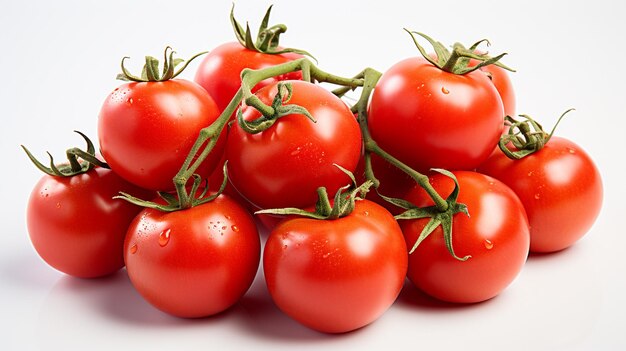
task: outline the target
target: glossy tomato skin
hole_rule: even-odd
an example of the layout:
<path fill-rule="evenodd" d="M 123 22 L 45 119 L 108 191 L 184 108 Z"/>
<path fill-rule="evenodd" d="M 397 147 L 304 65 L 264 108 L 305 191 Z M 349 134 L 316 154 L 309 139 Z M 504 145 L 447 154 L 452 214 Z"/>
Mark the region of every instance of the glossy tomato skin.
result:
<path fill-rule="evenodd" d="M 460 261 L 451 256 L 446 247 L 440 225 L 429 237 L 427 237 L 409 257 L 408 277 L 419 289 L 440 300 L 457 303 L 473 303 L 487 300 L 497 295 L 510 284 L 519 273 L 527 258 L 529 250 L 529 231 L 527 218 L 522 204 L 513 191 L 501 182 L 486 175 L 467 171 L 454 172 L 460 184 L 459 202 L 467 205 L 470 216 L 460 213 L 454 215 L 452 229 L 452 245 L 458 257 L 471 256 L 467 261 Z M 429 219 L 399 220 L 405 237 L 407 247 L 411 248 Z M 445 176 L 438 174 L 430 177 L 431 184 L 445 199 L 453 188 L 453 181 Z M 421 188 L 416 186 L 406 195 L 406 199 L 419 206 L 430 206 L 432 202 Z"/>
<path fill-rule="evenodd" d="M 516 116 L 516 98 L 513 85 L 508 73 L 506 69 L 493 65 L 487 65 L 478 69 L 487 74 L 500 95 L 503 105 L 505 115 L 512 116 Z M 479 62 L 475 60 L 470 60 L 469 66 L 474 66 Z"/>
<path fill-rule="evenodd" d="M 498 148 L 478 170 L 494 177 L 505 183 L 515 191 L 523 203 L 529 218 L 531 239 L 530 251 L 543 253 L 559 251 L 572 245 L 588 232 L 600 212 L 603 196 L 603 188 L 600 173 L 590 156 L 579 146 L 573 142 L 564 138 L 553 136 L 541 150 L 519 160 L 508 159 Z"/>
<path fill-rule="evenodd" d="M 125 201 L 112 199 L 121 191 L 140 197 L 146 196 L 150 193 L 125 181 L 112 171 L 107 169 L 96 167 L 88 172 L 70 177 L 43 176 L 35 186 L 30 196 L 27 211 L 27 225 L 31 242 L 42 259 L 52 267 L 66 274 L 81 278 L 94 278 L 108 275 L 115 272 L 124 266 L 123 255 L 124 238 L 129 224 L 141 209 Z"/>
<path fill-rule="evenodd" d="M 388 309 L 397 297 L 403 285 L 407 267 L 407 251 L 399 226 L 390 213 L 380 206 L 368 200 L 357 201 L 355 210 L 349 215 L 340 219 L 323 221 L 303 218 L 288 219 L 282 222 L 271 232 L 266 244 L 263 258 L 265 278 L 270 295 L 279 308 L 293 319 L 314 330 L 329 333 L 342 333 L 360 328 L 374 321 Z"/>
<path fill-rule="evenodd" d="M 187 155 L 198 136 L 201 129 L 210 125 L 219 117 L 219 110 L 210 95 L 195 83 L 180 79 L 159 82 L 135 82 L 124 84 L 113 91 L 104 102 L 99 115 L 98 134 L 102 153 L 112 169 L 129 182 L 148 189 L 157 190 L 172 190 L 174 186 L 172 180 L 182 165 Z M 218 162 L 223 152 L 226 133 L 222 133 L 214 149 L 195 173 L 207 178 Z"/>
<path fill-rule="evenodd" d="M 233 125 L 229 133 L 226 149 L 230 181 L 243 196 L 259 208 L 305 207 L 313 205 L 317 200 L 317 187 L 325 186 L 329 194 L 334 195 L 338 188 L 350 183 L 350 178 L 332 164 L 337 164 L 352 172 L 355 170 L 361 154 L 361 135 L 357 121 L 344 102 L 322 87 L 303 81 L 289 81 L 293 88 L 293 95 L 288 103 L 304 106 L 318 122 L 313 122 L 302 114 L 293 114 L 279 118 L 274 125 L 262 132 L 255 134 L 248 134 L 238 125 Z M 257 91 L 257 95 L 265 103 L 270 105 L 277 91 L 276 83 Z M 244 119 L 249 120 L 258 118 L 260 114 L 256 109 L 249 107 L 244 110 Z"/>
<path fill-rule="evenodd" d="M 124 256 L 130 280 L 139 293 L 155 307 L 169 314 L 180 317 L 191 318 L 210 316 L 223 311 L 235 304 L 245 293 L 252 283 L 258 269 L 260 257 L 260 239 L 253 218 L 244 208 L 225 195 L 221 195 L 211 202 L 184 210 L 167 213 L 152 209 L 145 209 L 136 217 L 129 227 L 124 247 Z"/>
<path fill-rule="evenodd" d="M 487 158 L 496 146 L 503 129 L 504 113 L 501 99 L 495 87 L 484 73 L 476 71 L 461 75 L 452 74 L 441 70 L 422 58 L 409 58 L 394 65 L 384 74 L 376 85 L 369 108 L 368 123 L 373 138 L 380 147 L 416 170 L 424 173 L 432 168 L 442 168 L 450 170 L 472 170 Z"/>
<path fill-rule="evenodd" d="M 220 111 L 223 111 L 230 102 L 242 84 L 240 76 L 242 70 L 246 68 L 255 69 L 260 69 L 284 63 L 304 57 L 296 53 L 274 54 L 267 54 L 248 49 L 237 42 L 230 42 L 221 45 L 215 48 L 206 55 L 200 64 L 196 73 L 194 80 L 206 90 L 215 100 Z M 251 91 L 254 92 L 262 87 L 281 80 L 300 80 L 302 76 L 300 71 L 265 80 L 256 85 Z"/>

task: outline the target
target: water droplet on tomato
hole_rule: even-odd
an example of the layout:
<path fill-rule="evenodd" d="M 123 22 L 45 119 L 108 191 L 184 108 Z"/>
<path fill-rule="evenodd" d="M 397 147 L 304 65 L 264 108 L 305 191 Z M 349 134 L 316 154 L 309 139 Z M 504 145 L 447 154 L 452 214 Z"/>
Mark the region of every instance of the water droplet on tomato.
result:
<path fill-rule="evenodd" d="M 169 243 L 170 239 L 170 235 L 171 231 L 172 230 L 168 229 L 164 231 L 162 231 L 159 235 L 159 245 L 162 247 L 166 246 Z"/>
<path fill-rule="evenodd" d="M 527 174 L 527 176 L 531 177 L 533 175 L 533 171 L 529 171 Z"/>
<path fill-rule="evenodd" d="M 229 219 L 230 221 L 231 217 L 230 215 L 226 215 L 225 217 L 228 221 Z"/>
<path fill-rule="evenodd" d="M 295 156 L 299 154 L 301 150 L 301 147 L 298 147 L 290 153 L 291 156 Z"/>
<path fill-rule="evenodd" d="M 227 228 L 227 226 L 222 226 L 221 228 L 222 230 L 226 230 Z"/>
<path fill-rule="evenodd" d="M 441 91 L 445 94 L 449 94 L 449 90 L 444 87 L 442 87 Z"/>
<path fill-rule="evenodd" d="M 494 246 L 492 241 L 488 239 L 487 239 L 484 241 L 484 245 L 486 249 L 491 250 L 493 247 Z"/>
<path fill-rule="evenodd" d="M 232 225 L 231 227 L 232 231 L 237 232 L 239 231 L 239 229 L 236 225 Z"/>
<path fill-rule="evenodd" d="M 365 216 L 369 216 L 369 212 L 368 211 L 364 211 L 363 214 Z"/>
<path fill-rule="evenodd" d="M 539 193 L 536 193 L 534 196 L 535 199 L 538 200 L 542 197 L 541 196 Z"/>
<path fill-rule="evenodd" d="M 133 98 L 131 97 L 132 98 L 128 98 L 126 102 L 130 105 L 134 104 L 133 103 Z"/>
<path fill-rule="evenodd" d="M 59 202 L 56 203 L 56 208 L 59 209 L 61 208 L 61 203 Z"/>
<path fill-rule="evenodd" d="M 137 244 L 135 244 L 130 247 L 130 252 L 131 254 L 135 254 L 136 253 L 138 249 Z"/>
<path fill-rule="evenodd" d="M 570 148 L 568 148 L 568 152 L 571 154 L 575 154 L 576 152 L 574 149 Z"/>

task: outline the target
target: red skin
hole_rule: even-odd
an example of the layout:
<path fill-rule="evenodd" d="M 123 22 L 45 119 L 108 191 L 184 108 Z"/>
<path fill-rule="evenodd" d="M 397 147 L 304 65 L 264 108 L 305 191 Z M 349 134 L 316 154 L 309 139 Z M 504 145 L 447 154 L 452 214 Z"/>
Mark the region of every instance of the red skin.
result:
<path fill-rule="evenodd" d="M 269 292 L 277 306 L 289 316 L 306 326 L 322 332 L 341 333 L 360 328 L 374 321 L 388 309 L 398 296 L 405 279 L 407 264 L 406 248 L 399 226 L 390 213 L 380 206 L 368 200 L 356 201 L 355 210 L 348 216 L 334 220 L 318 220 L 303 218 L 289 218 L 274 228 L 267 241 L 264 252 L 264 273 Z"/>
<path fill-rule="evenodd" d="M 253 219 L 244 208 L 225 195 L 221 195 L 211 202 L 184 210 L 167 213 L 151 209 L 144 209 L 130 225 L 124 246 L 124 255 L 130 280 L 141 295 L 155 307 L 169 314 L 180 317 L 191 318 L 209 316 L 224 311 L 238 301 L 250 287 L 256 274 L 260 258 L 260 239 Z"/>
<path fill-rule="evenodd" d="M 522 204 L 512 190 L 498 180 L 479 173 L 458 170 L 455 174 L 460 185 L 459 202 L 467 205 L 470 217 L 460 212 L 453 217 L 452 232 L 452 243 L 455 253 L 460 257 L 472 255 L 467 261 L 460 261 L 454 258 L 446 248 L 441 227 L 437 227 L 433 233 L 425 239 L 409 257 L 408 277 L 419 289 L 440 300 L 458 303 L 473 303 L 487 300 L 497 295 L 513 281 L 525 263 L 529 250 L 529 231 L 527 218 Z M 412 248 L 422 230 L 429 219 L 399 220 L 408 248 Z M 453 180 L 438 173 L 430 178 L 430 182 L 438 193 L 445 198 L 450 194 L 453 188 Z M 433 205 L 432 201 L 421 187 L 416 186 L 406 195 L 406 199 L 420 207 Z"/>
<path fill-rule="evenodd" d="M 293 53 L 277 54 L 279 55 L 262 53 L 252 50 L 246 48 L 237 42 L 230 42 L 221 45 L 215 48 L 208 54 L 204 58 L 200 64 L 196 73 L 194 80 L 206 90 L 214 99 L 220 111 L 223 111 L 230 102 L 240 87 L 241 83 L 240 75 L 242 70 L 246 68 L 255 69 L 260 69 L 292 61 L 304 57 L 301 55 Z M 272 78 L 267 79 L 257 84 L 252 90 L 252 93 L 263 87 L 281 80 L 300 80 L 302 76 L 300 71 Z"/>
<path fill-rule="evenodd" d="M 148 189 L 165 191 L 174 190 L 173 178 L 179 170 L 198 136 L 201 129 L 210 125 L 219 117 L 219 111 L 214 101 L 202 87 L 190 81 L 176 79 L 162 82 L 127 83 L 114 90 L 105 100 L 99 116 L 98 133 L 102 153 L 112 169 L 129 182 Z M 219 161 L 223 152 L 226 133 L 222 133 L 215 147 L 196 172 L 204 177 L 208 177 Z"/>
<path fill-rule="evenodd" d="M 516 99 L 513 86 L 508 73 L 506 69 L 493 65 L 488 65 L 480 68 L 479 70 L 487 73 L 491 76 L 491 80 L 500 95 L 503 105 L 505 115 L 512 116 L 516 116 Z M 474 66 L 479 62 L 476 60 L 470 60 L 469 66 Z"/>
<path fill-rule="evenodd" d="M 302 114 L 294 114 L 282 117 L 273 125 L 265 131 L 255 134 L 248 134 L 238 125 L 233 125 L 229 133 L 226 151 L 230 181 L 241 194 L 258 208 L 272 208 L 295 207 L 302 208 L 313 205 L 317 199 L 317 187 L 325 186 L 332 197 L 340 187 L 350 183 L 350 178 L 332 164 L 337 164 L 352 172 L 355 170 L 361 154 L 361 136 L 358 123 L 344 102 L 320 86 L 301 81 L 290 81 L 293 87 L 293 95 L 288 104 L 295 104 L 305 107 L 318 122 L 314 123 Z M 276 85 L 272 85 L 258 91 L 257 95 L 265 103 L 270 105 L 276 93 Z M 258 118 L 260 114 L 256 109 L 249 107 L 244 110 L 244 119 L 249 120 Z"/>
<path fill-rule="evenodd" d="M 487 158 L 496 146 L 503 129 L 504 113 L 501 99 L 494 85 L 483 72 L 476 71 L 461 75 L 452 74 L 441 70 L 422 58 L 409 58 L 394 65 L 381 77 L 372 96 L 368 118 L 369 128 L 373 138 L 380 147 L 414 169 L 423 173 L 433 168 L 442 168 L 450 170 L 472 170 Z"/>
<path fill-rule="evenodd" d="M 603 188 L 600 174 L 592 159 L 582 148 L 567 139 L 553 136 L 541 150 L 519 160 L 511 160 L 497 148 L 491 156 L 477 171 L 488 174 L 502 181 L 515 191 L 523 203 L 529 218 L 531 239 L 530 250 L 534 252 L 552 252 L 564 249 L 572 245 L 587 233 L 595 221 L 601 209 L 603 197 Z"/>
<path fill-rule="evenodd" d="M 94 278 L 108 275 L 115 272 L 124 266 L 123 253 L 123 245 L 127 227 L 141 208 L 122 200 L 112 199 L 122 191 L 141 197 L 152 194 L 125 181 L 112 171 L 107 169 L 96 167 L 88 172 L 70 177 L 43 176 L 35 186 L 30 196 L 27 211 L 27 220 L 29 235 L 34 247 L 42 259 L 52 267 L 68 275 L 83 278 Z"/>

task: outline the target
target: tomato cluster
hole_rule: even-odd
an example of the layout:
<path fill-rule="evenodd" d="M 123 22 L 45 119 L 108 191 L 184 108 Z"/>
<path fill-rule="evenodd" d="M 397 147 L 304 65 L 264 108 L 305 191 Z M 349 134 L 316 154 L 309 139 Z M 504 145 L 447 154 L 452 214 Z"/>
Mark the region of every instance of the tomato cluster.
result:
<path fill-rule="evenodd" d="M 174 316 L 192 318 L 213 315 L 232 307 L 249 289 L 261 262 L 267 288 L 277 306 L 296 321 L 321 332 L 340 333 L 358 329 L 376 320 L 394 303 L 407 277 L 416 287 L 435 298 L 456 303 L 473 303 L 487 300 L 501 293 L 518 275 L 531 252 L 554 252 L 571 246 L 589 230 L 600 210 L 603 190 L 600 174 L 590 157 L 575 142 L 546 133 L 530 116 L 515 117 L 515 94 L 501 55 L 492 57 L 477 50 L 482 40 L 467 48 L 457 43 L 450 50 L 424 34 L 409 32 L 421 55 L 398 62 L 382 74 L 368 68 L 352 79 L 321 71 L 308 60 L 306 51 L 280 47 L 277 41 L 285 26 L 268 26 L 268 9 L 256 41 L 230 14 L 238 41 L 216 47 L 201 62 L 192 81 L 176 78 L 182 72 L 171 48 L 166 48 L 162 71 L 157 60 L 148 56 L 141 77 L 122 69 L 119 79 L 128 80 L 105 99 L 97 122 L 101 156 L 88 138 L 88 150 L 68 149 L 68 164 L 44 166 L 25 150 L 37 167 L 47 173 L 34 188 L 28 204 L 28 229 L 34 248 L 49 265 L 66 274 L 87 279 L 111 274 L 124 266 L 136 290 L 155 307 Z M 341 97 L 359 87 L 362 95 L 352 107 Z M 269 233 L 262 253 L 259 225 Z M 431 54 L 418 43 L 424 39 L 434 46 Z M 326 89 L 320 81 L 341 86 L 333 92 Z"/>

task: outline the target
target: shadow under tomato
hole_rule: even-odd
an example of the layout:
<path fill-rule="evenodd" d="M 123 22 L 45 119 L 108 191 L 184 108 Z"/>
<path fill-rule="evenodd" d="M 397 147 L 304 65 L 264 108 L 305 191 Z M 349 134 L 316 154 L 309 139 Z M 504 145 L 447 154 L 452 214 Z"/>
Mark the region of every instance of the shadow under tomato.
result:
<path fill-rule="evenodd" d="M 482 305 L 488 304 L 493 300 L 497 298 L 497 296 L 489 300 L 476 303 L 469 303 L 465 304 L 461 303 L 453 303 L 440 300 L 437 299 L 428 295 L 416 287 L 406 278 L 403 288 L 396 301 L 396 305 L 411 308 L 422 311 L 447 311 L 451 312 L 458 311 L 465 311 L 476 308 Z"/>
<path fill-rule="evenodd" d="M 262 271 L 260 271 L 257 276 L 253 285 L 237 306 L 237 313 L 246 317 L 241 319 L 241 327 L 245 329 L 247 333 L 252 333 L 257 337 L 286 342 L 314 342 L 320 346 L 326 343 L 331 343 L 351 337 L 367 327 L 358 330 L 342 334 L 329 334 L 318 332 L 307 327 L 292 319 L 281 311 L 273 302 L 265 284 Z"/>

